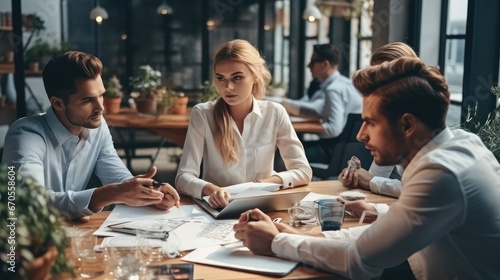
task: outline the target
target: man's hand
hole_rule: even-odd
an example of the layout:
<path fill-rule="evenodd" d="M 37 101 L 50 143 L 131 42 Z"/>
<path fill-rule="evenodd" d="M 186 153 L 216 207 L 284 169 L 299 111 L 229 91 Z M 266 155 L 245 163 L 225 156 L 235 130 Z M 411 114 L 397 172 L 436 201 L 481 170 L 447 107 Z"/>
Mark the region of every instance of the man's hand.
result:
<path fill-rule="evenodd" d="M 374 207 L 363 200 L 349 201 L 345 200 L 341 198 L 337 198 L 337 200 L 345 203 L 345 211 L 349 211 L 355 215 L 355 216 L 360 217 L 365 210 L 372 211 L 377 211 Z"/>
<path fill-rule="evenodd" d="M 273 256 L 274 254 L 271 248 L 272 241 L 279 232 L 276 226 L 272 221 L 271 218 L 258 209 L 254 209 L 242 213 L 239 219 L 239 222 L 232 227 L 235 232 L 235 238 L 242 241 L 244 246 L 248 247 L 254 254 Z M 254 219 L 259 220 L 248 222 L 248 215 Z"/>
<path fill-rule="evenodd" d="M 117 199 L 119 203 L 123 203 L 132 206 L 142 206 L 156 204 L 161 203 L 164 197 L 164 193 L 160 191 L 156 190 L 152 188 L 153 180 L 144 178 L 132 178 L 121 183 L 117 184 Z"/>
<path fill-rule="evenodd" d="M 351 189 L 352 188 L 361 188 L 366 190 L 370 190 L 369 184 L 371 180 L 374 176 L 366 170 L 361 167 L 361 163 L 359 159 L 355 158 L 353 160 L 356 164 L 356 168 L 352 168 L 347 167 L 342 170 L 338 177 L 339 181 L 346 187 Z M 347 169 L 349 168 L 348 173 L 344 180 L 344 175 Z M 347 164 L 349 164 L 349 160 L 348 162 Z"/>
<path fill-rule="evenodd" d="M 158 190 L 162 192 L 164 195 L 163 199 L 162 199 L 161 203 L 155 205 L 156 208 L 164 210 L 167 210 L 174 206 L 178 208 L 180 207 L 180 197 L 176 190 L 169 184 L 167 183 L 163 183 L 159 188 Z"/>
<path fill-rule="evenodd" d="M 91 200 L 88 208 L 95 212 L 110 204 L 123 203 L 132 206 L 143 206 L 161 203 L 164 196 L 163 192 L 153 189 L 153 179 L 151 179 L 156 173 L 156 167 L 154 167 L 146 174 L 140 175 L 120 183 L 116 183 L 97 188 L 93 192 Z"/>

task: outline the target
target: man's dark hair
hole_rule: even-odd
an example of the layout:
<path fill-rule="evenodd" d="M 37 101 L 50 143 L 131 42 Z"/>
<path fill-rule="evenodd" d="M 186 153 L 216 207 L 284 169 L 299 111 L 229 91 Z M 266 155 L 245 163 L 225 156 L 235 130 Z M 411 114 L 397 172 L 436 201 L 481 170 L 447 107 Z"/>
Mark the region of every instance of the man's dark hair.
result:
<path fill-rule="evenodd" d="M 320 60 L 327 60 L 332 66 L 336 66 L 340 64 L 340 52 L 338 48 L 331 44 L 318 44 L 313 46 L 313 52 L 317 55 L 317 59 Z"/>
<path fill-rule="evenodd" d="M 370 66 L 355 72 L 352 79 L 355 86 L 361 94 L 365 97 L 372 95 L 380 97 L 379 110 L 385 116 L 391 124 L 395 125 L 404 113 L 410 113 L 422 121 L 430 130 L 441 130 L 446 127 L 445 122 L 450 100 L 450 95 L 446 81 L 437 68 L 433 66 L 426 66 L 420 59 L 416 58 L 404 57 L 375 66 Z"/>
<path fill-rule="evenodd" d="M 69 96 L 76 93 L 76 89 L 75 82 L 79 80 L 84 80 L 93 79 L 102 74 L 102 63 L 98 58 L 92 55 L 76 51 L 69 51 L 53 58 L 45 67 L 43 73 L 43 80 L 45 89 L 49 99 L 53 96 L 61 98 L 66 105 L 69 100 Z"/>

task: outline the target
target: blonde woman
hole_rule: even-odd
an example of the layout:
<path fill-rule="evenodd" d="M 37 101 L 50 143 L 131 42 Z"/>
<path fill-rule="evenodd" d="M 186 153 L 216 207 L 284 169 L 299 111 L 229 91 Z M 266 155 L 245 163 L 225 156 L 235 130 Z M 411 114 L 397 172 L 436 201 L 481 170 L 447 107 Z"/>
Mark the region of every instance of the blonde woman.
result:
<path fill-rule="evenodd" d="M 257 49 L 245 40 L 234 40 L 226 43 L 217 51 L 214 63 L 214 83 L 221 96 L 216 101 L 199 104 L 193 108 L 183 152 L 175 182 L 176 188 L 182 193 L 198 198 L 208 195 L 210 205 L 215 208 L 227 206 L 231 195 L 224 190 L 225 186 L 246 182 L 256 181 L 282 184 L 286 188 L 308 184 L 312 176 L 312 171 L 306 158 L 303 147 L 295 132 L 285 109 L 279 104 L 262 100 L 271 77 L 265 61 L 260 55 Z M 284 161 L 287 171 L 277 173 L 273 169 L 275 150 L 277 146 Z M 203 161 L 203 173 L 200 179 L 200 166 Z"/>

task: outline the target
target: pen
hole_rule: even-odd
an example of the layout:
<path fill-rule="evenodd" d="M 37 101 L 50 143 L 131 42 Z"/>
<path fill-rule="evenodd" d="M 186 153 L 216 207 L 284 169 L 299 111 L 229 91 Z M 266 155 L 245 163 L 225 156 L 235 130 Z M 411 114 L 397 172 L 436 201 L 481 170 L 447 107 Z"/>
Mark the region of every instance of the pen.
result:
<path fill-rule="evenodd" d="M 350 160 L 347 168 L 343 175 L 343 179 L 346 179 L 347 175 L 348 175 L 349 171 L 350 168 L 354 168 L 356 166 L 353 166 L 353 159 L 357 157 L 353 156 L 352 156 Z"/>
<path fill-rule="evenodd" d="M 159 188 L 163 183 L 157 181 L 153 181 L 153 186 L 152 184 L 153 188 Z"/>
<path fill-rule="evenodd" d="M 247 222 L 254 221 L 258 221 L 258 220 L 250 216 L 250 212 L 248 212 L 247 215 Z"/>
<path fill-rule="evenodd" d="M 278 218 L 280 217 L 273 219 L 274 224 L 275 223 L 277 223 L 281 222 L 282 218 Z"/>

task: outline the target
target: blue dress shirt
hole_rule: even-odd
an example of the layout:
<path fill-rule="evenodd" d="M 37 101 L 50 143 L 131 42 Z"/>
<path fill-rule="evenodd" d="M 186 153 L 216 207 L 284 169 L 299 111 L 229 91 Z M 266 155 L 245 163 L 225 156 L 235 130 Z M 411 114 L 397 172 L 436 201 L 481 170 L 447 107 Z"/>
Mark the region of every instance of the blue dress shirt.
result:
<path fill-rule="evenodd" d="M 88 208 L 94 189 L 85 189 L 93 171 L 104 185 L 120 182 L 133 177 L 116 153 L 108 126 L 103 117 L 101 127 L 94 129 L 84 128 L 79 138 L 72 134 L 66 129 L 58 119 L 51 108 L 46 113 L 17 120 L 9 129 L 5 139 L 5 147 L 2 161 L 10 166 L 15 166 L 17 172 L 32 176 L 54 195 L 57 208 L 66 215 L 75 218 L 95 214 Z"/>

